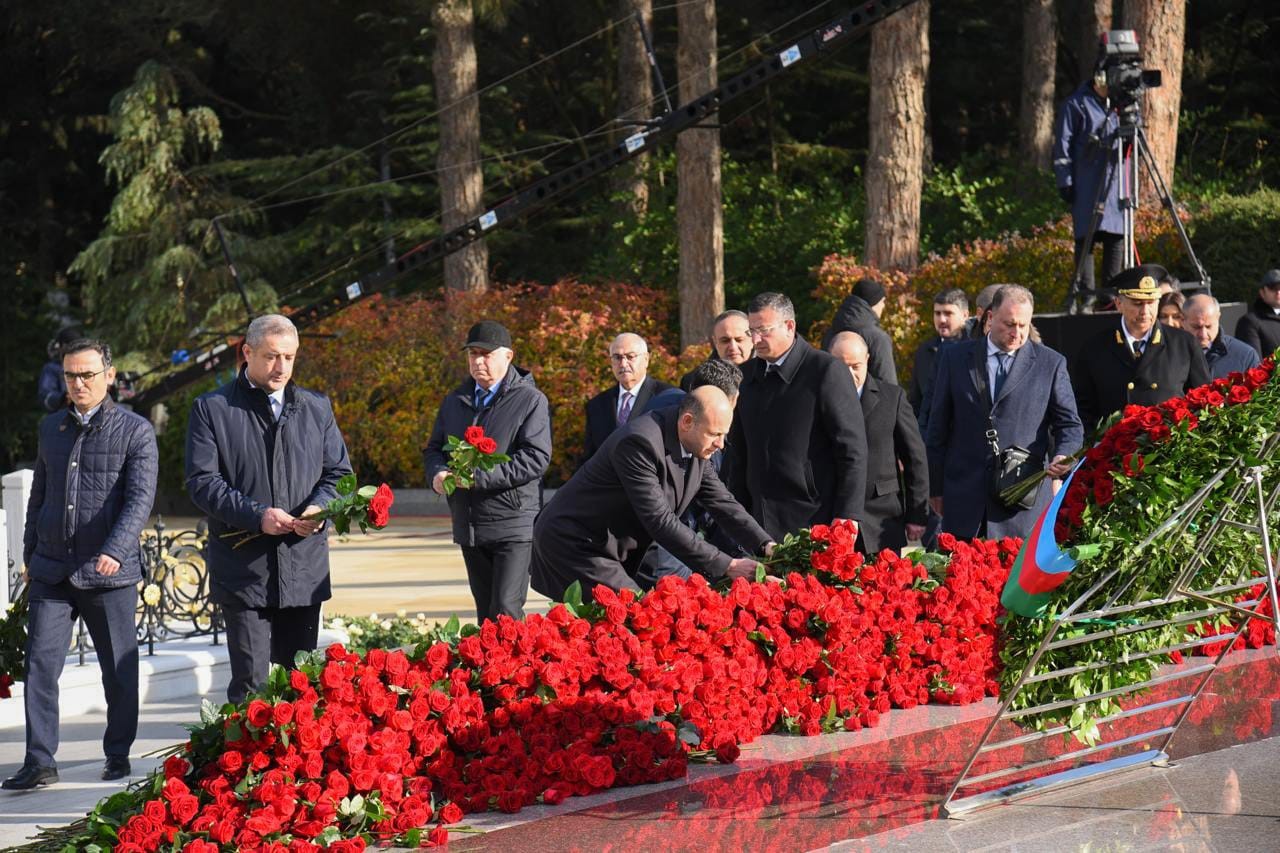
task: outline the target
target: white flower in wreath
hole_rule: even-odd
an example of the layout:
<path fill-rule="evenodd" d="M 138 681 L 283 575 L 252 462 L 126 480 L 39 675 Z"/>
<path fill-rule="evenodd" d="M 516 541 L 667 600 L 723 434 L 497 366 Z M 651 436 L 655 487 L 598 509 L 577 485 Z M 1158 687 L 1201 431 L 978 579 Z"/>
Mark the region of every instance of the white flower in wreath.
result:
<path fill-rule="evenodd" d="M 356 638 L 364 634 L 364 630 L 357 624 L 353 624 L 348 628 L 349 637 Z"/>
<path fill-rule="evenodd" d="M 149 606 L 155 606 L 159 603 L 161 595 L 160 587 L 157 584 L 151 583 L 146 585 L 143 591 L 142 596 L 144 603 Z"/>

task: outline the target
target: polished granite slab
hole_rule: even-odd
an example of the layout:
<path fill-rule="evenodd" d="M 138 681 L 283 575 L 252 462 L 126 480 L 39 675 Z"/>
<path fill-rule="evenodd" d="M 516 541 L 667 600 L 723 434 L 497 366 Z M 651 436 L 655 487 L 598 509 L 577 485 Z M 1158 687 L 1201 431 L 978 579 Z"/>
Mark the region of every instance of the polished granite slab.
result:
<path fill-rule="evenodd" d="M 927 706 L 886 714 L 874 729 L 809 738 L 770 735 L 748 745 L 735 765 L 695 765 L 684 781 L 614 790 L 548 807 L 530 807 L 515 815 L 469 815 L 465 825 L 484 834 L 452 833 L 450 847 L 460 850 L 562 851 L 567 850 L 811 850 L 836 845 L 841 849 L 980 849 L 989 841 L 962 834 L 971 822 L 1014 807 L 1003 806 L 974 814 L 966 822 L 938 820 L 940 806 L 997 706 L 991 701 L 958 708 Z M 1232 653 L 1209 683 L 1168 749 L 1175 761 L 1280 736 L 1280 662 L 1274 649 Z M 1228 767 L 1214 768 L 1218 776 L 1206 777 L 1190 764 L 1169 769 L 1144 768 L 1054 794 L 1056 820 L 1093 808 L 1085 822 L 1070 832 L 1087 836 L 1092 823 L 1107 823 L 1109 833 L 1127 823 L 1119 814 L 1140 813 L 1170 826 L 1165 836 L 1213 823 L 1214 808 L 1179 809 L 1180 798 L 1200 790 L 1194 780 L 1206 778 L 1208 793 L 1229 790 Z M 1039 806 L 1019 805 L 1020 823 L 990 843 L 1011 844 L 1019 850 L 1057 849 L 1045 837 L 1032 841 L 1048 825 Z M 1226 849 L 1280 850 L 1280 824 L 1275 824 L 1275 790 L 1241 786 L 1238 770 L 1235 784 L 1243 803 L 1266 799 L 1271 808 L 1242 807 L 1241 814 L 1272 822 L 1275 846 Z M 1003 757 L 1016 763 L 1058 754 L 1074 747 L 1055 737 Z M 1174 720 L 1175 710 L 1149 713 L 1125 722 L 1131 732 L 1142 732 Z M 1238 756 L 1269 753 L 1272 768 L 1280 758 L 1279 740 L 1257 749 L 1228 750 Z M 1091 850 L 1152 849 L 1144 839 L 1095 846 Z M 1175 694 L 1186 682 L 1168 687 L 1146 701 Z M 1188 824 L 1179 814 L 1197 814 L 1204 821 Z M 1113 792 L 1098 806 L 1099 786 Z"/>

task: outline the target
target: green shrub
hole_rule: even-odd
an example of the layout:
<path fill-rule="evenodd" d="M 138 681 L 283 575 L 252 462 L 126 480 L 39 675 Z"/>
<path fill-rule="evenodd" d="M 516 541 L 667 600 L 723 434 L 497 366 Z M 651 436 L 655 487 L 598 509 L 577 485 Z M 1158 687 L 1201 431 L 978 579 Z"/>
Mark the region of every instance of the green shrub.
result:
<path fill-rule="evenodd" d="M 1252 302 L 1256 297 L 1259 279 L 1266 270 L 1280 267 L 1280 191 L 1265 188 L 1248 195 L 1239 196 L 1227 195 L 1207 199 L 1192 220 L 1190 229 L 1192 245 L 1211 278 L 1214 293 L 1220 300 Z M 1184 262 L 1175 268 L 1180 275 L 1191 276 L 1191 271 Z"/>

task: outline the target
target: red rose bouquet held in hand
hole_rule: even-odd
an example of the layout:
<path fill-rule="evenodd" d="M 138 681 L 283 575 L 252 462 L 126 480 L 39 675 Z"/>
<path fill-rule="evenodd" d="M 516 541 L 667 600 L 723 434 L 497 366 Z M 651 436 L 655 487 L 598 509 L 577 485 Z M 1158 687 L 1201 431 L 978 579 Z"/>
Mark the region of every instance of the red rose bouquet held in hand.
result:
<path fill-rule="evenodd" d="M 449 454 L 448 471 L 445 476 L 442 486 L 446 495 L 451 495 L 459 488 L 472 488 L 475 483 L 475 474 L 477 470 L 490 471 L 499 464 L 509 461 L 510 456 L 497 452 L 497 443 L 492 437 L 486 436 L 482 426 L 474 425 L 465 429 L 462 439 L 456 436 L 448 436 L 444 449 Z"/>
<path fill-rule="evenodd" d="M 363 533 L 371 529 L 382 529 L 388 524 L 390 507 L 394 504 L 394 494 L 386 482 L 376 487 L 369 485 L 357 487 L 356 475 L 348 474 L 338 481 L 336 487 L 338 494 L 320 513 L 305 517 L 309 520 L 331 520 L 338 535 L 347 535 L 353 523 L 357 524 Z"/>
<path fill-rule="evenodd" d="M 348 535 L 352 524 L 357 524 L 363 533 L 371 529 L 382 529 L 388 524 L 390 507 L 394 504 L 394 493 L 386 483 L 376 487 L 370 485 L 358 486 L 355 474 L 348 474 L 340 479 L 335 487 L 338 495 L 319 512 L 304 517 L 308 520 L 321 521 L 331 521 L 338 534 L 344 536 Z M 222 534 L 222 538 L 242 536 L 232 547 L 236 548 L 264 534 L 258 532 L 232 531 Z"/>
<path fill-rule="evenodd" d="M 17 596 L 9 605 L 7 611 L 0 620 L 0 698 L 10 698 L 12 685 L 23 677 L 27 636 L 28 604 L 28 587 L 24 584 Z"/>

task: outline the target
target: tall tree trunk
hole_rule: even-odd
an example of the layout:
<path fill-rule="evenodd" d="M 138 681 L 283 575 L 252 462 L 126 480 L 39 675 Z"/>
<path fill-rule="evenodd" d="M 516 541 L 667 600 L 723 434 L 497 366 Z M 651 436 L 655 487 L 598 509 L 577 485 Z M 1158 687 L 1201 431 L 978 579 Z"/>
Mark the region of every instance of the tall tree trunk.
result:
<path fill-rule="evenodd" d="M 623 134 L 628 136 L 644 128 L 626 122 L 649 120 L 656 111 L 650 102 L 654 95 L 652 74 L 641 33 L 634 16 L 637 9 L 647 30 L 652 31 L 652 0 L 617 0 L 615 7 L 615 20 L 626 16 L 630 19 L 616 27 L 619 35 L 618 54 L 618 93 L 617 116 L 623 123 L 621 129 Z M 625 194 L 628 206 L 636 215 L 642 215 L 648 210 L 649 188 L 645 177 L 650 155 L 646 153 L 638 156 L 615 173 L 615 191 Z"/>
<path fill-rule="evenodd" d="M 720 146 L 719 129 L 694 128 L 683 132 L 677 137 L 677 217 L 679 252 L 679 285 L 681 348 L 705 341 L 710 321 L 724 309 L 724 281 Z M 678 8 L 678 61 L 680 102 L 688 102 L 715 87 L 717 83 L 716 13 L 714 0 L 681 4 Z M 718 116 L 712 115 L 707 121 L 718 121 Z"/>
<path fill-rule="evenodd" d="M 1186 18 L 1186 0 L 1126 0 L 1124 12 L 1125 26 L 1136 31 L 1143 58 L 1143 67 L 1159 69 L 1163 74 L 1162 87 L 1148 90 L 1143 99 L 1143 114 L 1148 142 L 1155 162 L 1167 185 L 1173 188 L 1179 115 Z M 1143 196 L 1150 199 L 1153 191 L 1144 169 L 1142 189 Z"/>
<path fill-rule="evenodd" d="M 480 163 L 480 117 L 477 90 L 477 64 L 474 40 L 474 16 L 471 0 L 439 0 L 433 7 L 431 17 L 436 36 L 432 67 L 438 107 L 442 109 L 437 164 L 441 197 L 443 229 L 450 231 L 481 213 L 483 180 Z M 445 286 L 452 290 L 483 291 L 487 289 L 488 250 L 482 239 L 446 257 L 444 263 Z"/>
<path fill-rule="evenodd" d="M 1081 70 L 1080 76 L 1076 83 L 1082 82 L 1090 77 L 1097 59 L 1100 34 L 1112 28 L 1113 6 L 1112 0 L 1076 0 L 1082 5 L 1078 46 Z"/>
<path fill-rule="evenodd" d="M 1055 103 L 1054 88 L 1056 61 L 1056 15 L 1053 0 L 1024 0 L 1023 14 L 1022 91 L 1020 114 L 1020 148 L 1023 161 L 1041 170 L 1049 170 L 1051 163 L 1052 129 Z"/>
<path fill-rule="evenodd" d="M 929 62 L 929 1 L 920 0 L 873 26 L 870 57 L 869 147 L 866 172 L 867 207 L 865 233 L 866 263 L 881 268 L 914 269 L 918 262 L 921 191 L 923 179 L 924 131 L 924 94 Z"/>

